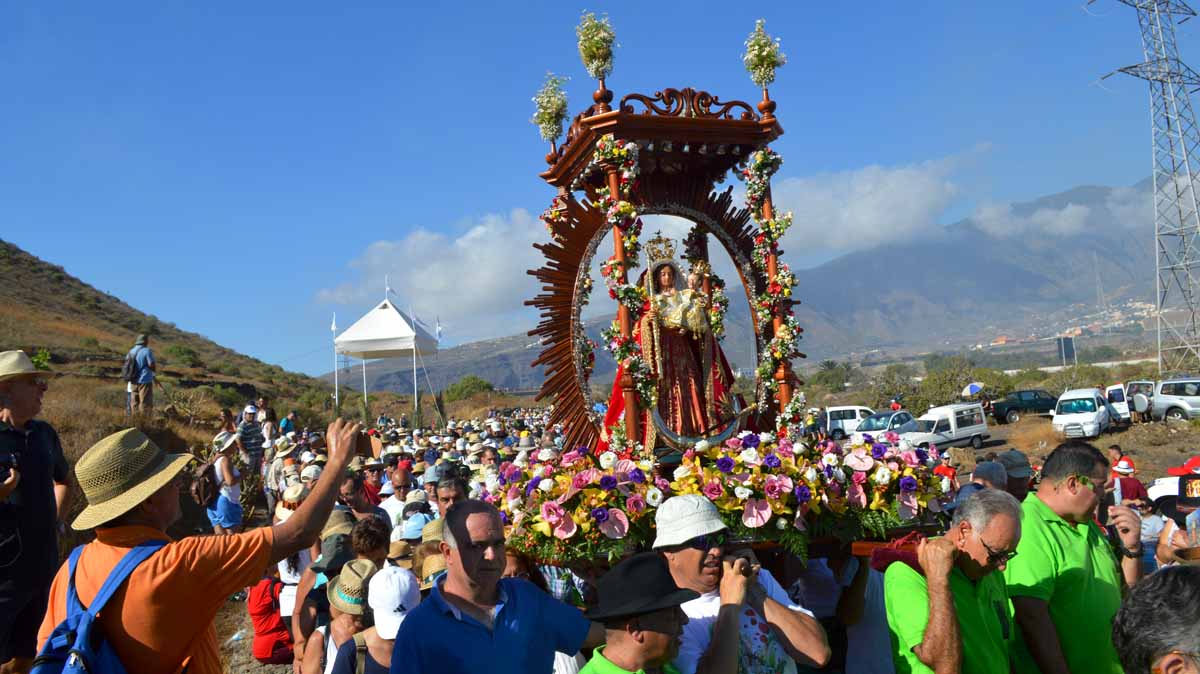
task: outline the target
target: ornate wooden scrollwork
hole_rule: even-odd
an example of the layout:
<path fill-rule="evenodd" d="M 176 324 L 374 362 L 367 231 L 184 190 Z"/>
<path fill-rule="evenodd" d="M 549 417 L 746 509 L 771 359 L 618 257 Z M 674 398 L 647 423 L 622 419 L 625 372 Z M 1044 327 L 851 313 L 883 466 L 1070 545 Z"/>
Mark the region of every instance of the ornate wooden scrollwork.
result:
<path fill-rule="evenodd" d="M 636 114 L 718 119 L 729 120 L 734 119 L 732 111 L 738 109 L 742 110 L 739 120 L 756 121 L 758 116 L 750 105 L 742 101 L 731 101 L 722 103 L 719 99 L 705 91 L 698 91 L 691 88 L 678 89 L 667 88 L 655 93 L 653 97 L 637 93 L 628 94 L 621 99 L 620 110 L 626 114 Z M 645 108 L 642 112 L 636 113 L 633 102 L 641 103 Z"/>

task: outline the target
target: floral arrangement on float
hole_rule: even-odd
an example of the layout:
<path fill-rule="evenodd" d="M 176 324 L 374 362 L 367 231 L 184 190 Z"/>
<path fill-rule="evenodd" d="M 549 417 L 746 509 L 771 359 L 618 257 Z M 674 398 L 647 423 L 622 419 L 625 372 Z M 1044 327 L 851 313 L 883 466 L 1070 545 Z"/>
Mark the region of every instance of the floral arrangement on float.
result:
<path fill-rule="evenodd" d="M 786 56 L 782 51 L 779 38 L 772 39 L 765 31 L 765 21 L 759 18 L 756 22 L 755 28 L 745 42 L 746 51 L 743 55 L 743 62 L 754 83 L 759 86 L 765 88 L 775 81 L 775 70 L 788 62 Z"/>
<path fill-rule="evenodd" d="M 508 544 L 536 559 L 563 565 L 600 560 L 614 562 L 652 539 L 654 510 L 663 500 L 667 482 L 654 476 L 652 461 L 623 458 L 613 450 L 594 457 L 587 447 L 579 447 L 560 456 L 554 450 L 542 450 L 527 467 L 508 462 L 502 464 L 495 479 L 495 489 L 484 492 L 483 498 L 497 505 L 509 530 Z"/>

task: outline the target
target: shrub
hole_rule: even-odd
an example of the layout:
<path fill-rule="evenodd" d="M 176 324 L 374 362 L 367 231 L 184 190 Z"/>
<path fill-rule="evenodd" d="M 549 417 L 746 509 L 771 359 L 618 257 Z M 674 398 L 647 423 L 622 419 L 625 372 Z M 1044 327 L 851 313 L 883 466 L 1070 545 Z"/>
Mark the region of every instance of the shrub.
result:
<path fill-rule="evenodd" d="M 220 407 L 226 408 L 237 408 L 241 406 L 243 402 L 243 396 L 234 388 L 216 384 L 211 387 L 211 391 L 212 397 Z"/>
<path fill-rule="evenodd" d="M 489 382 L 475 375 L 467 375 L 445 389 L 444 393 L 444 397 L 447 402 L 452 402 L 465 399 L 478 393 L 494 391 L 494 386 Z"/>
<path fill-rule="evenodd" d="M 96 349 L 100 347 L 99 341 L 94 337 L 85 337 L 81 340 L 80 344 L 82 348 L 92 349 Z"/>
<path fill-rule="evenodd" d="M 230 362 L 221 363 L 217 368 L 218 372 L 227 376 L 238 376 L 242 373 L 239 367 Z"/>
<path fill-rule="evenodd" d="M 165 353 L 169 356 L 171 360 L 189 367 L 199 367 L 202 363 L 196 351 L 189 347 L 181 345 L 172 344 L 165 349 Z"/>

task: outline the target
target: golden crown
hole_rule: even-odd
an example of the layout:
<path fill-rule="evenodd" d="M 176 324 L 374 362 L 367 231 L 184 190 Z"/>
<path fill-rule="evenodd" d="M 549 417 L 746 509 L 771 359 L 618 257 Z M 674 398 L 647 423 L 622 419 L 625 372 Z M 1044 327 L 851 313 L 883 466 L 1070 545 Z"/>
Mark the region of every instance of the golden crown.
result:
<path fill-rule="evenodd" d="M 660 232 L 656 232 L 655 237 L 646 243 L 646 249 L 649 260 L 652 263 L 664 261 L 674 261 L 675 255 L 675 245 L 673 241 L 663 236 Z"/>

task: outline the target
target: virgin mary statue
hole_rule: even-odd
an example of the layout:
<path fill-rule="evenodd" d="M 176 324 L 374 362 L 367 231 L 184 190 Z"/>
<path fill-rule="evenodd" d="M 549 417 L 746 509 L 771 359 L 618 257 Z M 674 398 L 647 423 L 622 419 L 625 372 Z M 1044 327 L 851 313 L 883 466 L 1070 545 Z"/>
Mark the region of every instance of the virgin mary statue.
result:
<path fill-rule="evenodd" d="M 643 437 L 638 439 L 648 449 L 654 448 L 660 436 L 671 444 L 683 444 L 708 435 L 724 423 L 732 420 L 730 392 L 733 380 L 729 365 L 712 332 L 708 316 L 709 299 L 701 288 L 702 276 L 698 273 L 689 274 L 687 288 L 681 287 L 682 276 L 674 260 L 674 244 L 660 235 L 648 242 L 649 265 L 638 281 L 647 289 L 649 308 L 634 328 L 633 337 L 640 344 L 642 356 L 656 381 L 654 408 L 641 411 L 640 427 Z M 598 451 L 607 450 L 610 428 L 620 420 L 625 410 L 620 383 L 626 366 L 619 362 Z"/>

